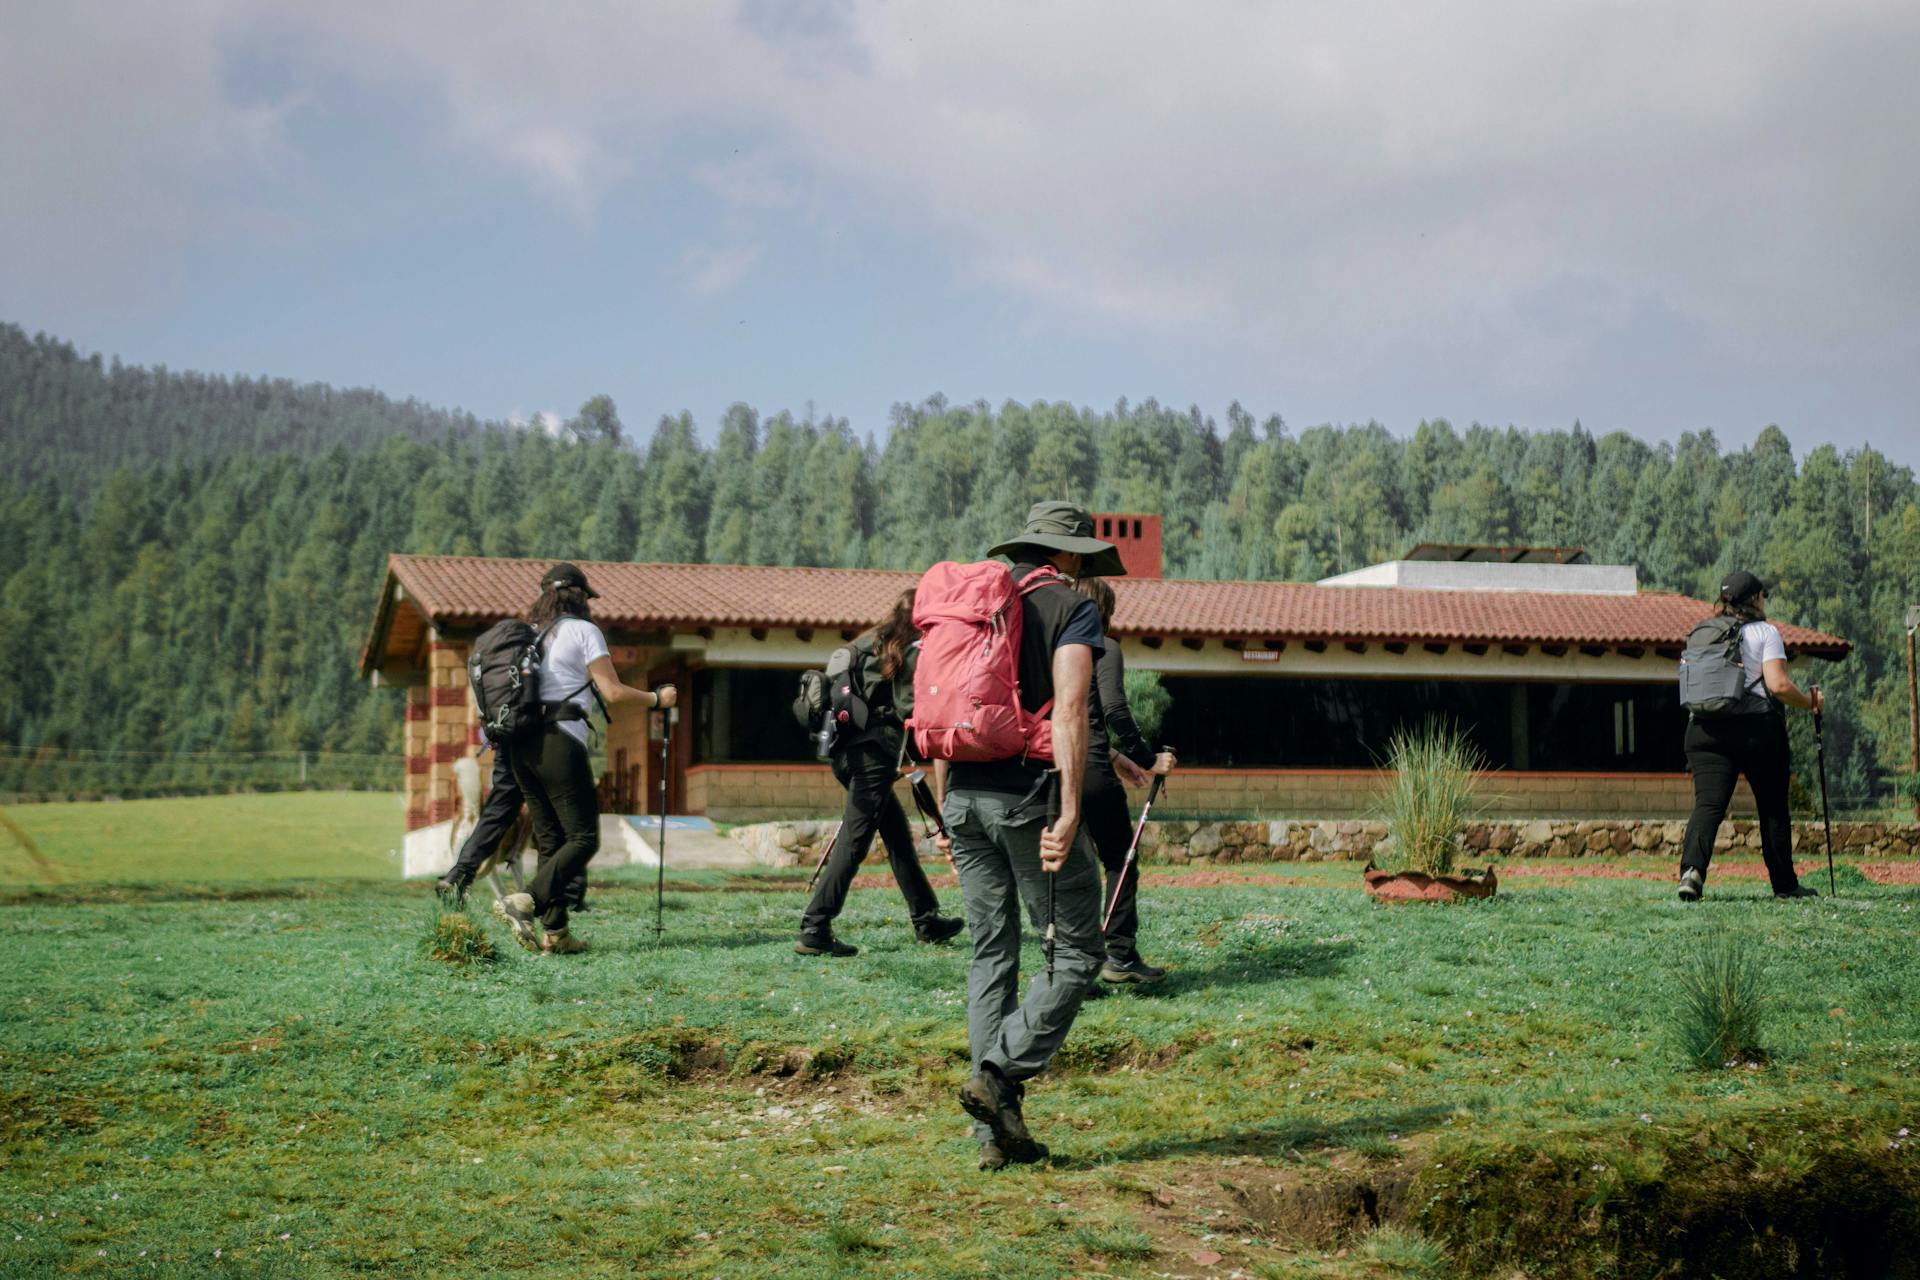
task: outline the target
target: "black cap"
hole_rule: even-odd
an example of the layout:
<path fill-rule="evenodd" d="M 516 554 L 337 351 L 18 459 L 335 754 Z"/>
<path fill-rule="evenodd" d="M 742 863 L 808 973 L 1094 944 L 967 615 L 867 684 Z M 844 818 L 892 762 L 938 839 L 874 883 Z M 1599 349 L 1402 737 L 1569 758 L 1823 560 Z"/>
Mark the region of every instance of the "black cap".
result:
<path fill-rule="evenodd" d="M 1743 570 L 1730 573 L 1722 580 L 1719 590 L 1720 599 L 1729 603 L 1741 603 L 1767 590 L 1767 585 L 1754 575 Z"/>
<path fill-rule="evenodd" d="M 549 569 L 541 578 L 541 588 L 550 588 L 571 587 L 580 589 L 590 598 L 599 598 L 599 594 L 590 587 L 582 570 L 576 565 L 570 562 L 562 562 Z"/>

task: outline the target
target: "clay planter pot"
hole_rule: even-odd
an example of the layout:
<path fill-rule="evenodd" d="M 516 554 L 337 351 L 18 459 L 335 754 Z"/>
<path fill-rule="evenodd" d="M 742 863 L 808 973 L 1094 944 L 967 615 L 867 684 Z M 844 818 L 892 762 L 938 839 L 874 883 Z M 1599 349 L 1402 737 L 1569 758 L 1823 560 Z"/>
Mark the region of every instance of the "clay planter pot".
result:
<path fill-rule="evenodd" d="M 1497 878 L 1492 866 L 1481 872 L 1464 871 L 1458 876 L 1430 876 L 1417 871 L 1389 872 L 1368 868 L 1363 873 L 1365 892 L 1384 901 L 1447 901 L 1488 898 L 1496 894 Z"/>

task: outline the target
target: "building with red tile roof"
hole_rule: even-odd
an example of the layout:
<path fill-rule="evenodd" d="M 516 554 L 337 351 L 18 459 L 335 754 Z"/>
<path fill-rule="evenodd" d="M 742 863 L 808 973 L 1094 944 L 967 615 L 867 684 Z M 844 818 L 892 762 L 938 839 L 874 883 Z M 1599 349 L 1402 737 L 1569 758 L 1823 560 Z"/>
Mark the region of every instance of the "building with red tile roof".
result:
<path fill-rule="evenodd" d="M 1691 805 L 1679 744 L 1684 721 L 1674 694 L 1674 662 L 1688 632 L 1713 606 L 1679 594 L 1639 590 L 1631 566 L 1588 566 L 1576 549 L 1502 549 L 1501 559 L 1447 556 L 1395 562 L 1316 583 L 1116 578 L 1113 632 L 1132 667 L 1157 672 L 1172 700 L 1160 733 L 1183 757 L 1164 810 L 1326 818 L 1364 811 L 1378 782 L 1377 761 L 1394 728 L 1433 715 L 1464 725 L 1492 765 L 1492 810 L 1527 816 L 1675 815 Z M 878 620 L 917 574 L 799 567 L 581 562 L 599 597 L 592 605 L 626 680 L 680 685 L 687 732 L 675 732 L 668 779 L 670 809 L 740 820 L 837 810 L 840 794 L 787 710 L 795 675 Z M 361 675 L 407 689 L 408 827 L 414 832 L 449 820 L 455 805 L 450 762 L 479 742 L 465 686 L 466 646 L 482 629 L 529 606 L 548 560 L 392 555 L 360 662 Z M 636 812 L 657 791 L 658 714 L 615 722 L 606 741 L 608 801 Z M 1791 661 L 1843 659 L 1851 647 L 1843 638 L 1780 623 Z M 1158 521 L 1139 538 L 1129 567 L 1158 573 Z"/>

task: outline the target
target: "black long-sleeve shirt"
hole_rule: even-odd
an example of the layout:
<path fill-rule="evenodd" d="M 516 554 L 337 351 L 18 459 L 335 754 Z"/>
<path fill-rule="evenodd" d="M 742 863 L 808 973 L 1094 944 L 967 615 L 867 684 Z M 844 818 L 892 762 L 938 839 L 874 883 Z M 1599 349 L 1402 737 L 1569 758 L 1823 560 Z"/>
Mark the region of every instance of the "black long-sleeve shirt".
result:
<path fill-rule="evenodd" d="M 1118 642 L 1109 642 L 1096 659 L 1089 701 L 1088 774 L 1098 773 L 1110 778 L 1113 774 L 1109 736 L 1110 730 L 1114 748 L 1142 769 L 1150 769 L 1158 753 L 1143 739 L 1126 699 L 1124 658 Z"/>

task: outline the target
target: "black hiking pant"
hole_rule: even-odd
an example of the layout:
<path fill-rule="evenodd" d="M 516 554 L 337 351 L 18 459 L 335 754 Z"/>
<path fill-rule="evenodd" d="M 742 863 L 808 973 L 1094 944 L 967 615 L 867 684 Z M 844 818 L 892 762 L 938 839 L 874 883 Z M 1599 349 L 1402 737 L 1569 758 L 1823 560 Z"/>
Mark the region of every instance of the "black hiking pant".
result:
<path fill-rule="evenodd" d="M 522 791 L 514 776 L 508 751 L 495 750 L 487 797 L 476 820 L 476 826 L 462 845 L 455 862 L 444 878 L 463 892 L 471 886 L 481 867 L 496 850 L 512 828 L 524 802 Z M 586 868 L 583 864 L 576 876 L 566 884 L 565 895 L 569 908 L 577 909 L 584 903 L 587 886 Z"/>
<path fill-rule="evenodd" d="M 842 910 L 855 873 L 866 856 L 876 832 L 886 846 L 891 870 L 904 898 L 914 925 L 918 926 L 939 915 L 938 900 L 920 863 L 907 817 L 892 789 L 897 778 L 897 752 L 880 741 L 859 743 L 835 750 L 830 760 L 835 778 L 847 789 L 847 802 L 834 845 L 803 915 L 800 938 L 810 943 L 822 942 L 831 935 L 833 922 Z"/>
<path fill-rule="evenodd" d="M 1684 740 L 1686 759 L 1694 780 L 1695 806 L 1687 828 L 1681 866 L 1706 874 L 1718 829 L 1725 816 L 1740 776 L 1745 775 L 1755 798 L 1762 841 L 1762 855 L 1775 893 L 1790 893 L 1799 886 L 1791 855 L 1792 837 L 1788 794 L 1790 759 L 1784 716 L 1776 711 L 1691 721 Z"/>
<path fill-rule="evenodd" d="M 548 725 L 537 735 L 510 746 L 511 769 L 528 806 L 538 857 L 536 873 L 528 888 L 544 928 L 550 931 L 567 928 L 569 904 L 565 889 L 584 869 L 598 847 L 599 808 L 597 791 L 587 748 L 556 725 Z"/>
<path fill-rule="evenodd" d="M 1132 839 L 1132 821 L 1124 788 L 1110 767 L 1103 769 L 1090 764 L 1083 786 L 1081 822 L 1105 871 L 1105 890 L 1100 909 L 1103 916 L 1119 885 L 1119 901 L 1103 934 L 1106 959 L 1120 965 L 1136 960 L 1138 867 L 1123 872 L 1127 851 Z"/>

